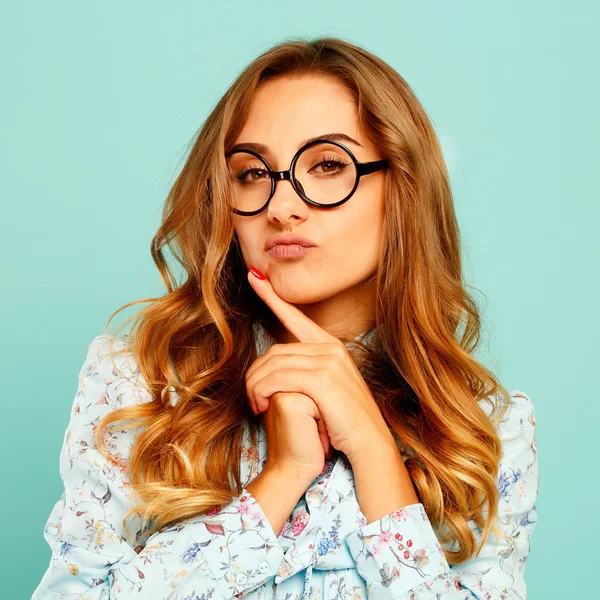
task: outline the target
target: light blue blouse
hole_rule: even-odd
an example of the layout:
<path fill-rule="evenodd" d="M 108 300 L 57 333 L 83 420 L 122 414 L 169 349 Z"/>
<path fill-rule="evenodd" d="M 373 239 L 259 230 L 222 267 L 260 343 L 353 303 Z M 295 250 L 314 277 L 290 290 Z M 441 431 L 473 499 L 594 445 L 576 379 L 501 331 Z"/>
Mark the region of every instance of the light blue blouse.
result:
<path fill-rule="evenodd" d="M 534 409 L 526 393 L 511 391 L 512 404 L 498 428 L 504 449 L 497 482 L 500 491 L 499 528 L 508 537 L 490 535 L 478 557 L 459 565 L 449 565 L 421 503 L 405 506 L 368 524 L 356 499 L 352 467 L 340 452 L 309 487 L 292 514 L 304 518 L 302 530 L 293 538 L 275 533 L 261 507 L 247 489 L 222 508 L 146 536 L 133 517 L 128 521 L 135 536 L 128 537 L 121 520 L 131 504 L 128 457 L 139 428 L 105 433 L 106 444 L 114 458 L 108 462 L 99 452 L 92 435 L 102 416 L 119 407 L 152 401 L 131 354 L 114 358 L 119 374 L 108 356 L 109 343 L 120 349 L 126 338 L 99 335 L 88 346 L 60 455 L 60 474 L 65 488 L 47 520 L 43 534 L 52 551 L 51 561 L 31 600 L 163 599 L 192 600 L 244 598 L 257 599 L 391 600 L 527 598 L 524 573 L 537 514 L 535 506 L 538 488 Z M 258 448 L 252 448 L 246 428 L 240 462 L 242 481 L 246 485 L 263 469 L 266 459 L 266 431 L 260 431 Z M 265 335 L 256 337 L 259 355 L 275 340 Z M 252 453 L 260 458 L 255 470 L 249 469 Z M 476 538 L 481 531 L 471 522 Z"/>

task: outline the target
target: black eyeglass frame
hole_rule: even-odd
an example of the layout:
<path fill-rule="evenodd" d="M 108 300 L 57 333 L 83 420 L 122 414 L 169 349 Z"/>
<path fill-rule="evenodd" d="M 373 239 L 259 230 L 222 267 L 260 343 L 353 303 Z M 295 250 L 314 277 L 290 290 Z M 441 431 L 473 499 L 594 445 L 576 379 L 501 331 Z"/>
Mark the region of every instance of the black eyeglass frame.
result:
<path fill-rule="evenodd" d="M 323 208 L 334 208 L 348 201 L 355 192 L 362 176 L 387 168 L 389 162 L 385 159 L 367 162 L 359 162 L 349 148 L 339 142 L 321 138 L 307 143 L 298 150 L 292 159 L 289 170 L 279 171 L 273 170 L 265 158 L 252 150 L 240 148 L 226 153 L 224 158 L 228 158 L 233 154 L 242 152 L 252 154 L 264 163 L 270 176 L 271 184 L 271 191 L 268 199 L 262 207 L 254 211 L 244 211 L 231 207 L 234 213 L 244 216 L 253 216 L 265 210 L 274 195 L 277 182 L 283 180 L 287 180 L 291 182 L 293 188 L 303 201 L 313 206 Z M 326 143 L 338 146 L 348 153 L 355 166 L 356 178 L 353 188 L 345 198 L 337 202 L 329 204 L 324 204 L 313 201 L 304 194 L 294 175 L 295 166 L 301 154 L 308 148 L 319 143 Z"/>

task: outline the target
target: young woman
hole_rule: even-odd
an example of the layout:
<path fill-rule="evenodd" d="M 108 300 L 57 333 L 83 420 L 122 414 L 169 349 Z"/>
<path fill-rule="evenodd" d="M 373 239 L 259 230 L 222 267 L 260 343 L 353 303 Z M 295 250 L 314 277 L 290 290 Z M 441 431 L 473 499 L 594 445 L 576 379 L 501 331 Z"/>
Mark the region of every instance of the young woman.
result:
<path fill-rule="evenodd" d="M 163 222 L 152 243 L 152 253 L 168 291 L 138 313 L 133 334 L 97 336 L 88 348 L 61 453 L 64 492 L 46 522 L 45 537 L 52 550 L 51 563 L 33 595 L 34 600 L 85 598 L 198 600 L 208 598 L 338 598 L 409 599 L 526 598 L 524 571 L 535 521 L 538 478 L 532 402 L 524 392 L 507 390 L 472 356 L 480 335 L 480 314 L 462 279 L 459 235 L 447 170 L 432 124 L 405 80 L 385 62 L 359 47 L 334 37 L 281 43 L 257 58 L 242 72 L 208 117 L 166 202 Z M 180 282 L 168 265 L 165 248 L 170 249 L 186 274 Z"/>

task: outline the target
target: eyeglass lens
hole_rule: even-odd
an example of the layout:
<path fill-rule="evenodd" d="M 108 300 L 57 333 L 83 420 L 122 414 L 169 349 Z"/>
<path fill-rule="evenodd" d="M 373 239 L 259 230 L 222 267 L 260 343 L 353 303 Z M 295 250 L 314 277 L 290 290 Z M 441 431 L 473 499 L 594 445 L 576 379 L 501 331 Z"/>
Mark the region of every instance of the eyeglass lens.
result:
<path fill-rule="evenodd" d="M 305 149 L 298 158 L 293 173 L 299 188 L 309 200 L 322 204 L 332 204 L 342 200 L 350 194 L 356 182 L 357 174 L 354 162 L 348 153 L 337 145 L 326 143 L 319 143 Z M 264 162 L 252 154 L 243 152 L 236 152 L 228 157 L 229 174 L 232 187 L 232 203 L 234 208 L 248 212 L 260 209 L 267 201 L 271 192 L 271 181 L 268 169 Z"/>

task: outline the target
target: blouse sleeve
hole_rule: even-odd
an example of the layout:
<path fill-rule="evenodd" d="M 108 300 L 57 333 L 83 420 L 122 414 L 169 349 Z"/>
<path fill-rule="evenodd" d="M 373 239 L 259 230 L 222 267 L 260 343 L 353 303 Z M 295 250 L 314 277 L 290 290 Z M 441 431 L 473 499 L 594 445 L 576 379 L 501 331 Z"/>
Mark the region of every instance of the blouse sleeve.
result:
<path fill-rule="evenodd" d="M 244 596 L 276 575 L 283 556 L 283 550 L 266 516 L 253 496 L 244 488 L 242 493 L 222 508 L 158 531 L 148 537 L 144 546 L 140 542 L 140 530 L 132 540 L 122 525 L 122 519 L 131 505 L 128 498 L 130 491 L 127 470 L 128 445 L 124 440 L 125 431 L 103 434 L 109 437 L 108 444 L 115 461 L 105 459 L 96 446 L 93 433 L 103 415 L 124 404 L 150 400 L 128 378 L 118 376 L 106 351 L 109 339 L 120 339 L 103 335 L 95 338 L 90 345 L 79 376 L 79 381 L 60 455 L 60 474 L 64 490 L 51 512 L 44 529 L 44 537 L 51 549 L 50 563 L 31 600 L 82 598 L 89 600 L 104 599 L 206 597 L 225 599 Z M 133 531 L 132 519 L 127 522 Z"/>
<path fill-rule="evenodd" d="M 535 503 L 538 493 L 538 469 L 535 434 L 535 417 L 532 403 L 526 394 L 516 390 L 511 393 L 511 405 L 498 427 L 503 450 L 497 483 L 500 494 L 498 513 L 498 529 L 510 539 L 490 533 L 478 556 L 467 562 L 449 566 L 421 503 L 404 507 L 356 530 L 346 537 L 345 542 L 355 562 L 357 570 L 366 583 L 368 597 L 375 600 L 418 600 L 433 599 L 454 600 L 502 598 L 507 599 L 522 599 L 527 597 L 524 573 L 530 546 L 530 541 L 537 519 Z M 480 539 L 481 529 L 472 525 L 476 539 Z"/>

